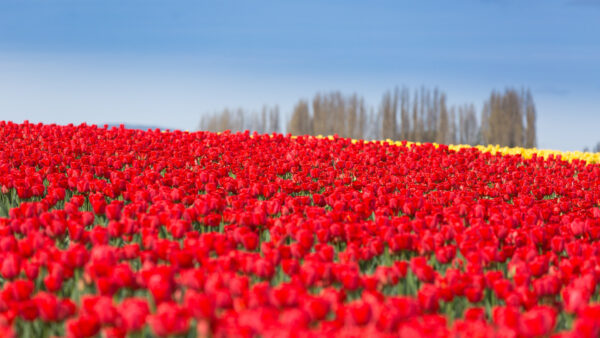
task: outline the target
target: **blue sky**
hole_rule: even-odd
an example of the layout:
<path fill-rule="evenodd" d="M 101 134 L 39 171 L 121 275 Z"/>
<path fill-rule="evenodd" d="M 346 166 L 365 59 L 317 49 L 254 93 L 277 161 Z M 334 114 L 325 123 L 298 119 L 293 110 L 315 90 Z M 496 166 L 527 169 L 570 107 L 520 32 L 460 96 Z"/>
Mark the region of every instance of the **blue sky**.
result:
<path fill-rule="evenodd" d="M 600 0 L 356 1 L 285 1 L 89 0 L 0 0 L 0 120 L 58 123 L 92 123 L 121 122 L 162 126 L 180 129 L 195 129 L 202 114 L 228 107 L 258 108 L 264 104 L 277 105 L 287 114 L 299 98 L 310 98 L 316 92 L 336 89 L 363 94 L 370 105 L 377 106 L 383 91 L 398 85 L 439 87 L 447 93 L 450 103 L 474 102 L 479 108 L 492 89 L 526 86 L 532 90 L 538 111 L 538 142 L 540 148 L 579 150 L 600 140 Z"/>

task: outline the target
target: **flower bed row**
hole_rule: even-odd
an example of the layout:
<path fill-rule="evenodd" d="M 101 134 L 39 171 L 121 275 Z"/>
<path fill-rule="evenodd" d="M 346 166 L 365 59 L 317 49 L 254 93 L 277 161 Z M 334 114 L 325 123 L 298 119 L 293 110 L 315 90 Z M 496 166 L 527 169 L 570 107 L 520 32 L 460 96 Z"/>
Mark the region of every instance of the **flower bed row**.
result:
<path fill-rule="evenodd" d="M 453 336 L 512 337 L 561 336 L 594 337 L 600 335 L 598 293 L 600 245 L 600 166 L 589 161 L 555 156 L 495 154 L 477 149 L 427 144 L 388 144 L 345 139 L 221 133 L 140 131 L 127 129 L 0 122 L 0 336 L 176 336 L 361 336 L 442 337 Z"/>

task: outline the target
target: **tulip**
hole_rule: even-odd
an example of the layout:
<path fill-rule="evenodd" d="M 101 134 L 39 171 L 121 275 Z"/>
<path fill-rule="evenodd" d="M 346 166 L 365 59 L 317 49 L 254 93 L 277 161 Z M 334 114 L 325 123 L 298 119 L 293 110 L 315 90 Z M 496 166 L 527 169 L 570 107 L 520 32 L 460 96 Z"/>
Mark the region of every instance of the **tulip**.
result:
<path fill-rule="evenodd" d="M 8 253 L 2 260 L 0 268 L 0 273 L 4 279 L 14 279 L 19 274 L 20 268 L 20 259 L 18 255 L 13 253 Z"/>
<path fill-rule="evenodd" d="M 149 316 L 148 321 L 154 333 L 159 336 L 177 335 L 186 333 L 189 329 L 190 322 L 188 314 L 186 310 L 173 303 L 166 302 L 159 305 L 156 314 Z"/>
<path fill-rule="evenodd" d="M 150 312 L 149 307 L 146 300 L 138 298 L 127 298 L 122 302 L 118 308 L 120 314 L 124 321 L 124 325 L 127 332 L 132 332 L 141 330 L 145 324 L 146 319 Z"/>

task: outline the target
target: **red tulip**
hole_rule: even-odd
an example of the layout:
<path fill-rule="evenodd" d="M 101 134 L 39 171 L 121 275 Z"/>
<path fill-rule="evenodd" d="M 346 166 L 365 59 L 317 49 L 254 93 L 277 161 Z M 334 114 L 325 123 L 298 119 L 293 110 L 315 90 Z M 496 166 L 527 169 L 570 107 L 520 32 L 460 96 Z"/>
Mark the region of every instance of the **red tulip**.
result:
<path fill-rule="evenodd" d="M 564 288 L 562 292 L 562 297 L 564 302 L 565 310 L 570 313 L 577 313 L 589 302 L 590 296 L 589 292 L 583 289 L 579 288 L 575 288 L 571 287 L 572 288 Z"/>
<path fill-rule="evenodd" d="M 433 312 L 437 311 L 439 307 L 439 303 L 438 299 L 437 290 L 434 286 L 428 284 L 424 284 L 418 293 L 418 298 L 420 306 L 426 311 Z"/>
<path fill-rule="evenodd" d="M 174 303 L 166 302 L 159 305 L 156 314 L 149 316 L 148 321 L 154 333 L 159 336 L 177 335 L 186 333 L 189 329 L 190 322 L 188 314 L 186 310 Z"/>
<path fill-rule="evenodd" d="M 351 324 L 356 325 L 364 325 L 368 324 L 371 320 L 372 316 L 372 312 L 371 305 L 368 303 L 363 301 L 359 301 L 348 305 L 348 311 L 348 317 L 347 317 Z"/>
<path fill-rule="evenodd" d="M 100 330 L 100 325 L 96 318 L 92 316 L 83 316 L 73 319 L 67 321 L 65 326 L 66 330 L 67 336 L 72 337 L 90 337 L 96 335 Z"/>
<path fill-rule="evenodd" d="M 553 308 L 545 306 L 537 306 L 521 315 L 519 322 L 519 330 L 526 336 L 532 337 L 537 336 L 543 336 L 549 334 L 555 326 L 556 320 L 556 313 Z"/>
<path fill-rule="evenodd" d="M 13 299 L 17 301 L 23 301 L 29 299 L 32 293 L 34 286 L 33 282 L 26 280 L 16 280 L 10 284 L 6 284 L 6 290 L 10 286 L 12 290 L 12 295 Z"/>
<path fill-rule="evenodd" d="M 3 278 L 8 279 L 12 279 L 16 278 L 20 271 L 20 259 L 18 255 L 14 253 L 10 252 L 2 259 L 2 262 L 0 268 L 0 272 Z"/>
<path fill-rule="evenodd" d="M 127 332 L 132 332 L 141 330 L 145 324 L 146 319 L 150 312 L 148 305 L 145 299 L 135 298 L 126 298 L 118 307 L 118 311 L 124 322 L 124 326 Z"/>
<path fill-rule="evenodd" d="M 34 298 L 34 300 L 39 311 L 40 318 L 44 321 L 47 322 L 57 321 L 59 317 L 59 304 L 58 300 L 56 296 L 52 294 L 43 292 L 39 292 Z"/>

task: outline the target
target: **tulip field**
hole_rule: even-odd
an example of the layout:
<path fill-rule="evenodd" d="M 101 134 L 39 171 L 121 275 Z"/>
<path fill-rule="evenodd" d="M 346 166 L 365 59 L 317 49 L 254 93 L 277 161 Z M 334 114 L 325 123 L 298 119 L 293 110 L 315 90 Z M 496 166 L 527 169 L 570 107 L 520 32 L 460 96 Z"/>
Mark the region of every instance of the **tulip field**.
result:
<path fill-rule="evenodd" d="M 0 121 L 0 337 L 338 337 L 600 337 L 600 167 L 596 154 L 542 152 L 536 150 L 352 140 L 343 138 L 252 134 L 138 130 L 80 125 L 63 126 Z"/>

